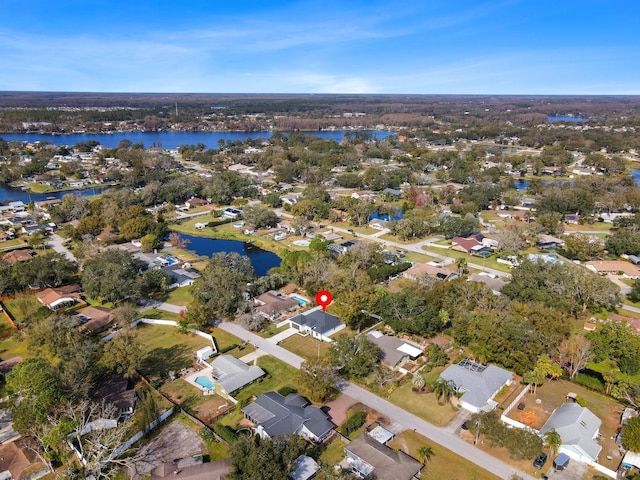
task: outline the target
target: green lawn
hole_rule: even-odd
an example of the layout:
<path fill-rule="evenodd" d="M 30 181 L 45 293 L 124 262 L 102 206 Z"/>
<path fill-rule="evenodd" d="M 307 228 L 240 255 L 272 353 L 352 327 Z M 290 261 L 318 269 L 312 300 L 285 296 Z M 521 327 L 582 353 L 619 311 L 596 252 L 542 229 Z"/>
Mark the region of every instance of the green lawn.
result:
<path fill-rule="evenodd" d="M 163 310 L 157 309 L 150 309 L 139 313 L 138 318 L 144 318 L 168 320 L 172 320 L 177 322 L 181 320 L 181 317 L 177 314 Z"/>
<path fill-rule="evenodd" d="M 192 301 L 191 291 L 191 287 L 182 287 L 171 290 L 164 301 L 167 303 L 181 306 L 185 306 Z"/>
<path fill-rule="evenodd" d="M 346 444 L 342 439 L 342 438 L 336 435 L 330 442 L 322 447 L 318 460 L 319 460 L 328 465 L 333 466 L 338 464 L 345 458 L 344 448 Z"/>
<path fill-rule="evenodd" d="M 177 380 L 165 382 L 160 388 L 161 392 L 166 395 L 186 409 L 192 410 L 209 399 L 204 395 L 200 389 L 190 384 L 182 378 L 178 378 Z"/>
<path fill-rule="evenodd" d="M 407 252 L 404 256 L 405 260 L 412 262 L 423 263 L 436 260 L 435 259 L 435 258 L 427 255 L 416 252 Z"/>
<path fill-rule="evenodd" d="M 27 243 L 25 239 L 21 238 L 15 238 L 17 239 L 7 240 L 0 242 L 0 251 L 7 251 L 15 249 L 20 248 L 27 245 Z"/>
<path fill-rule="evenodd" d="M 278 343 L 280 346 L 308 360 L 319 356 L 324 358 L 329 350 L 330 344 L 326 342 L 319 341 L 309 336 L 304 337 L 300 335 L 296 334 Z"/>
<path fill-rule="evenodd" d="M 390 442 L 389 446 L 395 449 L 401 450 L 415 458 L 421 460 L 417 452 L 423 446 L 431 448 L 433 453 L 422 472 L 421 478 L 436 479 L 459 480 L 494 480 L 499 478 L 464 458 L 412 431 L 408 430 L 403 432 Z"/>
<path fill-rule="evenodd" d="M 206 339 L 192 334 L 180 333 L 176 327 L 168 326 L 139 324 L 135 330 L 143 347 L 144 355 L 140 370 L 146 375 L 152 377 L 161 377 L 170 371 L 179 371 L 192 365 L 195 360 L 195 352 L 199 349 L 210 344 Z"/>
<path fill-rule="evenodd" d="M 12 299 L 4 301 L 3 303 L 5 310 L 9 312 L 17 323 L 25 321 L 25 318 L 35 313 L 39 308 L 44 307 L 38 300 L 35 294 L 29 294 L 27 295 L 19 295 Z"/>
<path fill-rule="evenodd" d="M 417 394 L 411 391 L 413 386 L 411 382 L 407 382 L 393 391 L 389 397 L 389 400 L 396 405 L 437 426 L 442 426 L 447 424 L 455 415 L 458 411 L 451 404 L 439 405 L 434 394 L 432 393 Z"/>
<path fill-rule="evenodd" d="M 492 255 L 486 258 L 481 258 L 483 257 L 469 255 L 464 253 L 449 249 L 445 250 L 438 248 L 423 247 L 424 250 L 429 251 L 457 259 L 458 258 L 465 258 L 468 263 L 475 263 L 475 264 L 509 273 L 511 269 L 508 265 L 502 264 L 497 262 L 497 255 Z"/>
<path fill-rule="evenodd" d="M 15 357 L 22 357 L 23 359 L 31 357 L 35 354 L 28 350 L 28 343 L 26 339 L 18 334 L 19 335 L 10 335 L 1 339 L 0 340 L 0 360 L 6 360 Z"/>

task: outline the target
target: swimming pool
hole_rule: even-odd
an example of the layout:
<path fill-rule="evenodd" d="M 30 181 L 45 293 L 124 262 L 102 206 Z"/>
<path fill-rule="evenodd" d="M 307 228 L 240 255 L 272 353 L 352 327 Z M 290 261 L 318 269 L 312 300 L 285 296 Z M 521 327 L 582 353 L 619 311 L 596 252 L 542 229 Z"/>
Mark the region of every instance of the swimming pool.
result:
<path fill-rule="evenodd" d="M 195 378 L 194 382 L 203 387 L 204 388 L 211 389 L 215 387 L 215 383 L 208 377 L 204 376 L 200 376 Z"/>
<path fill-rule="evenodd" d="M 233 224 L 234 227 L 239 228 L 243 227 L 245 224 L 245 222 L 241 221 L 242 222 L 237 222 Z"/>
<path fill-rule="evenodd" d="M 163 258 L 167 263 L 169 265 L 174 265 L 178 263 L 179 263 L 179 261 L 178 259 L 174 257 L 169 255 L 165 255 Z"/>
<path fill-rule="evenodd" d="M 292 298 L 298 302 L 298 304 L 302 306 L 310 302 L 306 299 L 297 295 L 291 295 L 291 299 Z"/>
<path fill-rule="evenodd" d="M 292 243 L 295 245 L 300 246 L 307 247 L 310 245 L 310 241 L 306 240 L 297 240 Z"/>

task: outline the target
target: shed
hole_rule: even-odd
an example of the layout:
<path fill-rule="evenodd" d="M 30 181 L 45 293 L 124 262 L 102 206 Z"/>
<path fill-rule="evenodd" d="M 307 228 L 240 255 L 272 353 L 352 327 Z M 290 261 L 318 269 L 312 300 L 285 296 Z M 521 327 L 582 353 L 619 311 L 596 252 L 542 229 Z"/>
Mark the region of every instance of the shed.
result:
<path fill-rule="evenodd" d="M 197 350 L 196 355 L 198 361 L 205 362 L 215 353 L 214 349 L 210 346 L 207 346 Z"/>

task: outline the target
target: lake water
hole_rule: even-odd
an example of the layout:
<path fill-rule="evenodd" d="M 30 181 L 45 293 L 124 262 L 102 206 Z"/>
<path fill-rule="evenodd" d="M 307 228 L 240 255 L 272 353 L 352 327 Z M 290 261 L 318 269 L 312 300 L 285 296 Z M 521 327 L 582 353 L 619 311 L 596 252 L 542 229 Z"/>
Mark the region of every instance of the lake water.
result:
<path fill-rule="evenodd" d="M 209 257 L 214 254 L 222 252 L 227 253 L 234 252 L 249 257 L 255 272 L 257 276 L 262 276 L 266 275 L 269 269 L 280 266 L 281 260 L 277 255 L 271 252 L 263 250 L 257 247 L 238 240 L 214 239 L 180 233 L 181 237 L 189 242 L 185 248 L 194 252 L 199 255 Z"/>
<path fill-rule="evenodd" d="M 640 187 L 640 168 L 638 169 L 633 169 L 631 172 L 631 174 L 637 186 Z"/>
<path fill-rule="evenodd" d="M 587 118 L 582 117 L 566 116 L 548 116 L 548 120 L 553 123 L 556 122 L 562 122 L 583 123 L 587 122 L 590 120 Z"/>
<path fill-rule="evenodd" d="M 21 201 L 26 204 L 32 201 L 36 202 L 45 200 L 51 198 L 61 199 L 66 194 L 74 194 L 84 196 L 90 196 L 95 195 L 111 187 L 100 187 L 77 190 L 69 190 L 57 192 L 45 193 L 31 193 L 18 189 L 12 188 L 5 184 L 0 183 L 0 204 L 4 205 L 11 201 Z"/>
<path fill-rule="evenodd" d="M 0 137 L 6 141 L 49 142 L 58 146 L 72 146 L 78 143 L 93 140 L 108 148 L 117 147 L 120 141 L 128 140 L 134 143 L 141 143 L 147 148 L 154 146 L 170 149 L 175 149 L 182 145 L 195 145 L 202 142 L 207 148 L 217 149 L 219 140 L 231 141 L 251 139 L 269 139 L 274 133 L 270 131 L 252 132 L 121 132 L 110 134 L 92 134 L 80 133 L 57 135 L 34 133 L 0 133 Z M 350 130 L 337 130 L 335 131 L 319 131 L 301 132 L 308 135 L 337 141 L 341 141 L 346 133 L 355 133 Z M 380 140 L 396 134 L 392 132 L 379 130 L 366 130 L 362 133 L 368 133 Z"/>

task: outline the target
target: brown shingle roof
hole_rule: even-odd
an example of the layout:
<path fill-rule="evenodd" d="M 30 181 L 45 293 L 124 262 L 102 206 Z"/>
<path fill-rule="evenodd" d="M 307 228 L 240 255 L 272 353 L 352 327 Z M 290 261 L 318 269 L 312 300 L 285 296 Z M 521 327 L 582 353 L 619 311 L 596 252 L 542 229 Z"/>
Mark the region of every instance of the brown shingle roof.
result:
<path fill-rule="evenodd" d="M 33 255 L 33 251 L 29 249 L 24 249 L 20 250 L 14 250 L 3 255 L 2 259 L 9 264 L 13 264 L 17 262 L 25 261 L 31 259 Z"/>
<path fill-rule="evenodd" d="M 104 307 L 90 306 L 78 311 L 78 313 L 89 318 L 87 322 L 83 324 L 82 328 L 91 332 L 94 332 L 102 329 L 109 325 L 113 320 L 113 315 L 112 310 Z"/>
<path fill-rule="evenodd" d="M 0 472 L 9 471 L 14 480 L 21 480 L 26 478 L 30 474 L 39 471 L 46 470 L 45 465 L 36 458 L 35 454 L 28 449 L 24 447 L 20 441 L 16 441 L 0 446 Z"/>
<path fill-rule="evenodd" d="M 53 288 L 48 288 L 38 293 L 37 298 L 45 305 L 51 307 L 55 302 L 65 298 L 70 298 L 79 301 L 81 288 L 77 285 L 68 285 L 63 287 Z"/>
<path fill-rule="evenodd" d="M 410 480 L 420 471 L 423 465 L 419 462 L 402 451 L 395 451 L 389 447 L 378 442 L 365 433 L 361 435 L 344 448 L 373 467 L 375 468 L 369 476 L 378 480 Z"/>

